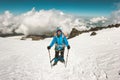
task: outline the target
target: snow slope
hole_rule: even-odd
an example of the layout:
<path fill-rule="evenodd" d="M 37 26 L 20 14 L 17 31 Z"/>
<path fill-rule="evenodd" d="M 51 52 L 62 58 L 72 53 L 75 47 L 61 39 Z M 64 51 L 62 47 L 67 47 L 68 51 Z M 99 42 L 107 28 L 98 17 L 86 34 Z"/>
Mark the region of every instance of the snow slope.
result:
<path fill-rule="evenodd" d="M 53 38 L 44 39 L 46 40 L 36 41 L 25 41 L 17 40 L 10 38 L 0 38 L 0 80 L 120 80 L 120 74 L 119 76 L 120 70 L 120 35 L 119 37 L 120 32 L 120 28 L 112 28 L 114 29 L 109 29 L 98 31 L 96 32 L 99 33 L 95 36 L 90 36 L 90 33 L 88 33 L 82 34 L 76 37 L 69 40 L 71 47 L 68 60 L 68 65 L 66 69 L 63 64 L 59 62 L 57 66 L 53 67 L 52 69 L 50 68 L 48 52 L 46 48 L 52 39 Z M 51 53 L 52 59 L 54 56 L 54 48 L 51 49 Z M 67 50 L 66 48 L 65 55 L 66 57 Z"/>

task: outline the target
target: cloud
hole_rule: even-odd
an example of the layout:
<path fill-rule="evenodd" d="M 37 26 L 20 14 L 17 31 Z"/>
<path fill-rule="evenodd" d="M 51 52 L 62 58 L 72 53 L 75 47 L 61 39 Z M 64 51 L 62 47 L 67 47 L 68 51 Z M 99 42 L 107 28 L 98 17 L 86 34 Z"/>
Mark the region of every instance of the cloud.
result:
<path fill-rule="evenodd" d="M 97 22 L 106 23 L 104 22 L 108 19 L 106 18 L 102 16 L 103 17 L 98 17 L 90 19 L 91 23 L 99 23 Z"/>
<path fill-rule="evenodd" d="M 5 11 L 3 15 L 0 15 L 0 32 L 5 34 L 6 33 L 12 33 L 13 28 L 16 27 L 14 25 L 16 22 L 15 23 L 14 18 L 13 13 L 12 15 L 9 11 Z"/>
<path fill-rule="evenodd" d="M 116 8 L 117 9 L 112 12 L 111 11 L 111 15 L 109 19 L 109 24 L 120 24 L 120 1 L 115 3 L 114 4 L 114 5 Z"/>
<path fill-rule="evenodd" d="M 71 28 L 70 24 L 72 21 L 72 16 L 64 14 L 64 13 L 58 10 L 53 9 L 49 10 L 45 10 L 35 11 L 34 7 L 32 10 L 28 12 L 23 14 L 20 16 L 18 17 L 22 17 L 19 19 L 22 21 L 19 26 L 19 28 L 15 31 L 17 32 L 21 32 L 25 34 L 25 35 L 32 34 L 44 34 L 46 32 L 55 31 L 56 27 L 61 26 L 62 26 L 63 31 L 65 31 L 69 33 Z"/>
<path fill-rule="evenodd" d="M 105 17 L 102 16 L 100 17 L 91 18 L 90 20 L 90 22 L 89 26 L 92 27 L 101 27 L 106 26 L 106 22 L 109 20 Z"/>
<path fill-rule="evenodd" d="M 19 14 L 21 15 L 16 15 L 16 16 L 9 12 L 10 11 L 5 11 L 5 13 L 1 15 L 0 16 L 0 33 L 12 33 L 14 29 L 16 33 L 22 33 L 26 35 L 34 34 L 37 35 L 41 35 L 47 32 L 51 32 L 56 30 L 56 27 L 60 26 L 62 28 L 63 32 L 70 33 L 73 27 L 75 27 L 77 29 L 82 31 L 83 30 L 90 29 L 90 27 L 99 27 L 107 25 L 113 23 L 119 23 L 120 21 L 120 10 L 116 11 L 113 12 L 110 18 L 108 18 L 101 16 L 103 17 L 86 18 L 82 17 L 78 17 L 68 14 L 65 13 L 59 10 L 53 9 L 48 10 L 44 10 L 36 11 L 34 7 L 33 9 L 25 13 Z"/>
<path fill-rule="evenodd" d="M 73 20 L 71 15 L 68 15 L 58 10 L 53 9 L 49 10 L 44 10 L 36 11 L 34 7 L 32 10 L 17 16 L 15 16 L 11 13 L 9 11 L 5 11 L 5 13 L 1 15 L 0 16 L 0 32 L 5 34 L 6 33 L 12 33 L 13 28 L 14 29 L 18 29 L 15 31 L 18 33 L 22 33 L 26 35 L 33 34 L 44 34 L 46 32 L 55 31 L 56 27 L 61 26 L 62 26 L 62 29 L 67 32 L 69 33 L 71 29 L 71 25 L 70 27 L 72 20 Z"/>
<path fill-rule="evenodd" d="M 120 25 L 120 8 L 119 10 L 112 12 L 111 16 L 110 20 L 111 18 L 111 23 L 114 24 L 115 24 L 119 23 Z"/>

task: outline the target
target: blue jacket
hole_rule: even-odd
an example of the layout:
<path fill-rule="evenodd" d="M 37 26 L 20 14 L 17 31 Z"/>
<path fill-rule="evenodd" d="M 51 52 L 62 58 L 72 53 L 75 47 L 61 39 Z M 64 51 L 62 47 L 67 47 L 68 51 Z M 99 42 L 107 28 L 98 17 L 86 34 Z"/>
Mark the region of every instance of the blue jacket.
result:
<path fill-rule="evenodd" d="M 51 47 L 56 43 L 58 45 L 64 45 L 68 46 L 69 44 L 67 38 L 62 34 L 59 36 L 54 36 L 52 42 L 50 43 L 50 47 Z"/>

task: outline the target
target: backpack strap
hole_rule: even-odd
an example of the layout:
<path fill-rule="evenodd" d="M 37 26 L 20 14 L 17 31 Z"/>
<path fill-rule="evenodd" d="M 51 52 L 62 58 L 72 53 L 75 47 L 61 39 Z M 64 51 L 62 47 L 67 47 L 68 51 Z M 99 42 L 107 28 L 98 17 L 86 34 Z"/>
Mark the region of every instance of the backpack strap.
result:
<path fill-rule="evenodd" d="M 64 42 L 64 38 L 65 36 L 62 32 L 62 42 Z M 57 39 L 57 35 L 54 37 Z M 57 40 L 56 42 L 57 45 Z"/>

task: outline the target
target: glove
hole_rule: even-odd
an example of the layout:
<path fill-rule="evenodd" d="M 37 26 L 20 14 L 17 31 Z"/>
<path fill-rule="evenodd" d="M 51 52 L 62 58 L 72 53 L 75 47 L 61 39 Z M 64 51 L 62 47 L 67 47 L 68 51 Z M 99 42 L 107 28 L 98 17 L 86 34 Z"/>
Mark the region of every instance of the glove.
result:
<path fill-rule="evenodd" d="M 67 49 L 70 49 L 70 46 L 68 44 Z"/>
<path fill-rule="evenodd" d="M 51 47 L 49 46 L 47 47 L 48 51 Z"/>

